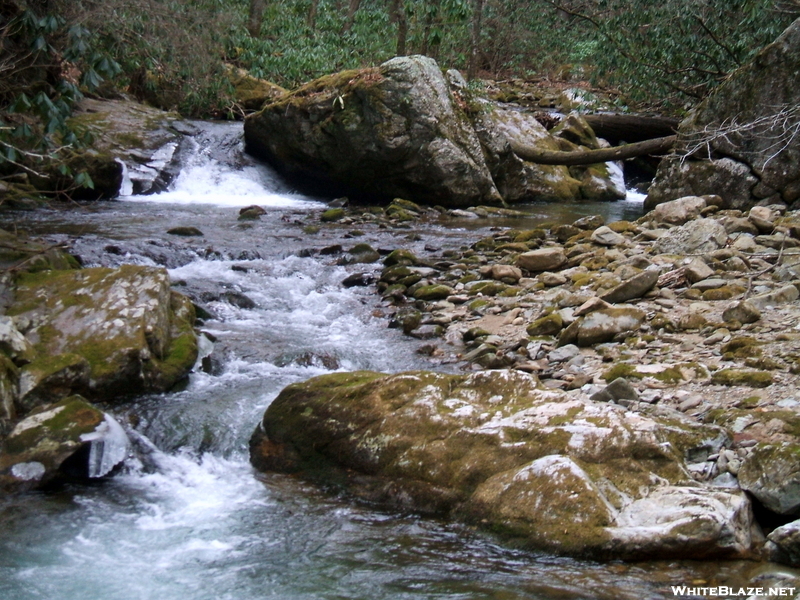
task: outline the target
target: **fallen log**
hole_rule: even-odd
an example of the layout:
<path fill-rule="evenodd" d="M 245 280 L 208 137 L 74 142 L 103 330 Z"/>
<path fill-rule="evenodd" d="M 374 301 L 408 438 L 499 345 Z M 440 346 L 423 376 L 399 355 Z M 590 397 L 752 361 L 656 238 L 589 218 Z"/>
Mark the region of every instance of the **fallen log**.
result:
<path fill-rule="evenodd" d="M 674 145 L 678 136 L 673 135 L 616 147 L 591 150 L 569 151 L 552 151 L 538 149 L 521 144 L 515 141 L 511 141 L 511 150 L 523 160 L 539 164 L 572 166 L 593 164 L 602 162 L 623 160 L 640 156 L 667 153 Z"/>

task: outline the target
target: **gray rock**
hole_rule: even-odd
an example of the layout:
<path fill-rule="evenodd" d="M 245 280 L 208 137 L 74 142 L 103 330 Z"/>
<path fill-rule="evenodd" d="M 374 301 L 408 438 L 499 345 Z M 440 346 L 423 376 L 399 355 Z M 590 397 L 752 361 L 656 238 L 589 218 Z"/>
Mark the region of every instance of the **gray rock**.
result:
<path fill-rule="evenodd" d="M 796 301 L 800 297 L 800 293 L 794 285 L 787 285 L 775 290 L 767 293 L 754 296 L 747 301 L 755 308 L 762 311 L 772 306 L 779 306 Z"/>
<path fill-rule="evenodd" d="M 710 252 L 724 246 L 727 240 L 727 233 L 724 227 L 714 219 L 702 218 L 691 221 L 684 225 L 671 229 L 657 240 L 653 245 L 656 252 L 666 254 L 686 254 Z"/>
<path fill-rule="evenodd" d="M 516 264 L 519 268 L 532 272 L 548 271 L 557 269 L 561 267 L 567 262 L 567 258 L 562 248 L 543 248 L 541 249 L 523 253 L 517 257 Z"/>
<path fill-rule="evenodd" d="M 765 546 L 769 559 L 772 561 L 797 567 L 800 566 L 800 519 L 783 525 L 773 530 L 767 537 L 768 542 Z"/>
<path fill-rule="evenodd" d="M 188 373 L 197 358 L 197 343 L 193 328 L 195 316 L 194 309 L 188 298 L 172 291 L 166 269 L 125 264 L 118 269 L 100 268 L 43 272 L 32 278 L 21 278 L 17 284 L 15 303 L 9 307 L 8 314 L 18 319 L 26 319 L 32 326 L 25 332 L 38 357 L 46 363 L 48 357 L 70 354 L 82 357 L 89 363 L 89 382 L 70 392 L 113 400 L 116 396 L 138 392 L 167 390 Z M 56 372 L 44 364 L 42 372 L 56 378 Z M 75 383 L 82 382 L 82 377 L 68 378 Z"/>
<path fill-rule="evenodd" d="M 416 201 L 453 207 L 466 207 L 500 202 L 501 198 L 489 172 L 480 143 L 470 122 L 454 102 L 442 71 L 433 59 L 419 56 L 393 58 L 377 68 L 343 72 L 314 81 L 266 106 L 263 110 L 248 117 L 245 122 L 245 138 L 248 150 L 276 165 L 284 173 L 297 179 L 312 180 L 334 187 L 352 189 L 361 194 L 375 194 L 388 198 L 412 198 Z"/>
<path fill-rule="evenodd" d="M 638 330 L 644 321 L 646 315 L 643 311 L 630 307 L 620 307 L 594 311 L 577 321 L 565 331 L 565 333 L 574 326 L 577 326 L 577 345 L 583 347 L 610 341 L 617 335 L 624 332 L 633 332 Z"/>
<path fill-rule="evenodd" d="M 644 206 L 647 211 L 664 202 L 687 196 L 698 196 L 717 194 L 724 199 L 723 208 L 742 208 L 748 206 L 751 201 L 751 191 L 758 181 L 748 166 L 730 158 L 697 162 L 670 156 L 661 161 L 656 177 L 648 191 Z"/>
<path fill-rule="evenodd" d="M 773 445 L 763 444 L 756 446 L 741 466 L 738 474 L 741 487 L 752 494 L 771 511 L 784 515 L 792 515 L 800 513 L 800 452 L 797 445 L 792 443 L 785 443 Z"/>
<path fill-rule="evenodd" d="M 698 196 L 688 196 L 665 202 L 657 205 L 650 215 L 655 221 L 677 225 L 681 225 L 698 216 L 702 210 L 707 206 L 706 200 Z"/>
<path fill-rule="evenodd" d="M 656 269 L 648 269 L 624 281 L 619 285 L 600 296 L 603 301 L 610 303 L 620 303 L 637 298 L 641 297 L 653 288 L 656 284 L 659 278 L 659 271 Z"/>
<path fill-rule="evenodd" d="M 550 362 L 557 363 L 569 361 L 579 355 L 580 350 L 576 345 L 568 344 L 569 345 L 562 346 L 550 352 L 547 357 Z"/>
<path fill-rule="evenodd" d="M 625 243 L 626 239 L 624 236 L 615 232 L 606 226 L 601 226 L 593 232 L 590 239 L 595 243 L 606 246 L 617 246 Z"/>
<path fill-rule="evenodd" d="M 701 258 L 694 258 L 689 264 L 684 267 L 684 274 L 690 283 L 695 283 L 709 278 L 714 275 L 714 270 L 709 267 Z"/>
<path fill-rule="evenodd" d="M 738 321 L 744 324 L 756 322 L 761 319 L 761 311 L 747 299 L 742 301 L 736 302 L 725 309 L 722 315 L 724 321 Z"/>
<path fill-rule="evenodd" d="M 626 401 L 635 401 L 639 399 L 639 395 L 635 389 L 626 379 L 620 377 L 614 380 L 601 390 L 593 394 L 589 399 L 600 402 L 616 402 L 622 404 Z"/>

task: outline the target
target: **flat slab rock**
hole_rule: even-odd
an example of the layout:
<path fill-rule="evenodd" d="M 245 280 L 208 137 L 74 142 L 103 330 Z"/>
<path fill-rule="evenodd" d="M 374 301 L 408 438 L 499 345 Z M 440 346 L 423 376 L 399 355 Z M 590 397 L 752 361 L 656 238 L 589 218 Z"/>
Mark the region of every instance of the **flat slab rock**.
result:
<path fill-rule="evenodd" d="M 729 438 L 718 427 L 694 424 L 673 410 L 651 415 L 629 412 L 616 405 L 572 398 L 558 391 L 541 389 L 535 377 L 512 371 L 486 371 L 464 376 L 419 371 L 386 376 L 375 372 L 335 373 L 286 387 L 268 409 L 251 440 L 251 461 L 259 470 L 303 473 L 315 480 L 343 485 L 356 496 L 393 507 L 438 514 L 477 524 L 520 540 L 530 547 L 568 555 L 623 559 L 741 557 L 749 555 L 753 525 L 749 500 L 740 491 L 716 489 L 693 481 L 685 458 L 717 451 Z"/>

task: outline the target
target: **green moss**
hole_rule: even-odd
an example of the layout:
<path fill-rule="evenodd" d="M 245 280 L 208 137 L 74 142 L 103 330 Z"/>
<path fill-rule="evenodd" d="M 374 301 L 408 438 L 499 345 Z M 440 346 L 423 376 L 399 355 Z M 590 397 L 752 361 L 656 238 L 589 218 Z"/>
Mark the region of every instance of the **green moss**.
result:
<path fill-rule="evenodd" d="M 762 388 L 771 385 L 773 381 L 771 374 L 767 372 L 754 370 L 750 371 L 734 369 L 726 369 L 715 372 L 712 376 L 712 383 L 720 385 L 733 386 L 742 386 Z"/>
<path fill-rule="evenodd" d="M 334 222 L 342 219 L 345 217 L 346 213 L 345 209 L 341 208 L 332 208 L 325 211 L 321 214 L 320 219 L 323 222 Z"/>
<path fill-rule="evenodd" d="M 633 365 L 626 363 L 618 363 L 606 371 L 602 376 L 608 383 L 620 377 L 627 379 L 641 379 L 644 375 L 639 374 Z"/>

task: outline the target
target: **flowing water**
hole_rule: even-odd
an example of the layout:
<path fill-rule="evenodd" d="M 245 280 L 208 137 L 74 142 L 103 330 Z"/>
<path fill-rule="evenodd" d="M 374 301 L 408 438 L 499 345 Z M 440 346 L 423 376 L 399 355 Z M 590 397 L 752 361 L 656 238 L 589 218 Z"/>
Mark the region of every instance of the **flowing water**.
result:
<path fill-rule="evenodd" d="M 285 385 L 333 370 L 371 369 L 390 372 L 419 368 L 454 369 L 415 352 L 418 344 L 386 326 L 376 295 L 365 288 L 344 289 L 339 283 L 357 267 L 337 265 L 335 256 L 320 255 L 314 251 L 340 241 L 347 228 L 325 228 L 317 235 L 302 234 L 302 227 L 325 207 L 319 200 L 296 195 L 267 168 L 254 163 L 241 152 L 240 126 L 205 124 L 184 157 L 185 168 L 168 193 L 56 210 L 1 215 L 1 226 L 26 230 L 69 245 L 88 265 L 151 264 L 166 265 L 177 288 L 203 303 L 211 315 L 200 328 L 214 341 L 209 369 L 196 369 L 183 391 L 144 397 L 110 409 L 128 429 L 138 451 L 114 477 L 92 486 L 70 486 L 54 492 L 29 494 L 0 502 L 0 599 L 104 600 L 397 599 L 479 599 L 672 598 L 671 586 L 706 580 L 710 584 L 743 585 L 763 567 L 748 563 L 594 563 L 514 550 L 491 536 L 466 527 L 408 515 L 374 510 L 282 475 L 257 475 L 248 463 L 247 440 L 268 405 Z M 425 222 L 412 230 L 385 231 L 375 228 L 352 240 L 384 248 L 460 247 L 482 237 L 497 221 L 464 220 L 454 223 Z M 637 217 L 640 206 L 635 200 L 611 205 L 531 206 L 520 228 L 545 221 L 568 221 L 602 209 L 609 219 Z M 269 211 L 257 222 L 238 222 L 238 207 L 257 204 Z M 164 233 L 176 225 L 192 225 L 203 231 L 203 238 L 177 238 Z"/>

